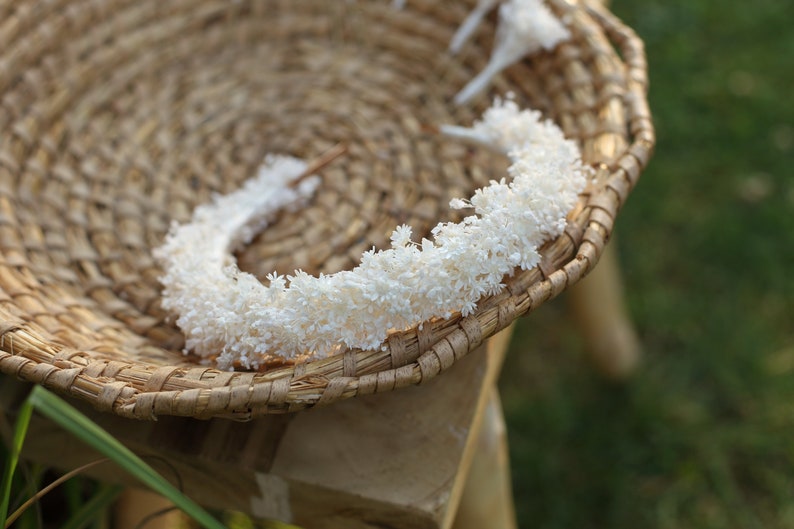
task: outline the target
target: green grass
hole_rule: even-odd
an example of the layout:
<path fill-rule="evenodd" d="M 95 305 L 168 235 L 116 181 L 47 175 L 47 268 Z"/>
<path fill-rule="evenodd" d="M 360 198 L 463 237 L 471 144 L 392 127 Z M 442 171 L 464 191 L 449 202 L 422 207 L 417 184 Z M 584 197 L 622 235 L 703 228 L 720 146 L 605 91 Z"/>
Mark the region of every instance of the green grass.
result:
<path fill-rule="evenodd" d="M 82 469 L 77 469 L 47 486 L 40 480 L 35 480 L 32 487 L 14 486 L 17 460 L 26 436 L 27 427 L 33 411 L 41 414 L 88 445 L 137 479 L 142 484 L 166 498 L 183 511 L 199 526 L 208 529 L 223 529 L 227 526 L 221 523 L 183 494 L 121 443 L 67 402 L 40 386 L 35 386 L 20 408 L 9 453 L 4 454 L 6 461 L 0 492 L 0 527 L 14 523 L 18 515 L 8 513 L 8 508 L 13 500 L 12 494 L 31 488 L 42 496 L 62 479 L 71 478 L 70 474 L 78 475 Z M 101 520 L 110 504 L 121 491 L 120 487 L 101 487 L 92 495 L 84 501 L 73 499 L 69 513 L 63 513 L 68 517 L 60 526 L 72 529 L 77 529 Z M 45 524 L 35 519 L 20 521 L 27 527 L 40 527 Z M 105 460 L 98 460 L 81 467 L 86 469 L 97 464 L 102 464 Z M 18 511 L 23 513 L 28 512 L 27 504 L 23 504 Z M 33 495 L 26 494 L 32 500 Z"/>
<path fill-rule="evenodd" d="M 148 488 L 166 498 L 186 513 L 200 526 L 207 529 L 224 529 L 224 526 L 182 493 L 148 465 L 139 457 L 100 427 L 65 401 L 38 385 L 33 390 L 28 400 L 35 410 L 45 416 L 54 423 L 65 429 L 77 438 L 88 444 L 96 451 L 114 462 Z"/>
<path fill-rule="evenodd" d="M 583 345 L 565 316 L 563 298 L 525 319 L 515 339 L 501 383 L 507 417 L 520 526 L 538 528 L 733 528 L 781 528 L 794 526 L 794 284 L 794 182 L 794 105 L 790 101 L 794 83 L 791 55 L 794 50 L 794 3 L 786 0 L 716 2 L 683 0 L 613 1 L 613 10 L 645 39 L 651 72 L 650 100 L 658 133 L 657 153 L 619 217 L 616 231 L 630 310 L 645 348 L 644 365 L 632 380 L 619 388 L 602 382 L 583 364 Z"/>

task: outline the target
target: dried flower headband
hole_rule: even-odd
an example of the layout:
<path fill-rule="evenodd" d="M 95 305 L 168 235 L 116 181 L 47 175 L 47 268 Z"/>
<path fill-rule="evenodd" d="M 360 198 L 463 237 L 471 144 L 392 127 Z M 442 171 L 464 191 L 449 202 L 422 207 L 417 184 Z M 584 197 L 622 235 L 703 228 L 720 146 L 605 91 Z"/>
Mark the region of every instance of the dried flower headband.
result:
<path fill-rule="evenodd" d="M 352 270 L 314 277 L 299 270 L 291 276 L 267 275 L 269 286 L 237 268 L 231 251 L 249 242 L 280 209 L 299 207 L 312 196 L 321 181 L 315 176 L 301 178 L 312 171 L 302 160 L 283 156 L 268 156 L 258 175 L 236 191 L 197 208 L 190 223 L 174 225 L 155 255 L 163 267 L 163 307 L 178 314 L 177 324 L 187 335 L 186 349 L 215 362 L 219 368 L 256 368 L 266 356 L 285 359 L 332 354 L 342 346 L 364 349 L 378 349 L 391 331 L 409 328 L 429 319 L 473 312 L 480 297 L 501 291 L 503 277 L 518 268 L 530 269 L 539 263 L 538 246 L 563 232 L 566 217 L 585 185 L 588 172 L 573 141 L 565 139 L 559 128 L 535 111 L 519 109 L 514 100 L 498 100 L 473 127 L 441 126 L 443 134 L 483 144 L 508 155 L 510 183 L 504 179 L 477 190 L 469 200 L 454 199 L 449 206 L 474 211 L 459 223 L 439 223 L 432 231 L 433 240 L 423 239 L 419 244 L 412 242 L 410 226 L 398 226 L 391 235 L 391 249 L 364 252 L 359 265 Z M 462 102 L 481 90 L 498 70 L 540 47 L 551 47 L 567 36 L 567 31 L 538 0 L 510 0 L 501 5 L 496 47 L 491 62 L 499 67 L 487 67 L 456 98 Z M 458 48 L 475 23 L 464 24 L 453 42 Z M 481 2 L 471 17 L 477 17 L 496 2 Z M 538 19 L 555 26 L 538 30 Z M 538 34 L 548 40 L 537 41 Z"/>

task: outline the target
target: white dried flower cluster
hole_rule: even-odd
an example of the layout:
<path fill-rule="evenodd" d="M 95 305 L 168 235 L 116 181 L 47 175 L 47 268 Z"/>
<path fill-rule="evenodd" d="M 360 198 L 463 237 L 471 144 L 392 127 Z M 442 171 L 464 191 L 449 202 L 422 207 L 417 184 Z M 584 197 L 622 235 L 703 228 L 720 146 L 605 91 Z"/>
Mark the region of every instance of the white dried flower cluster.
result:
<path fill-rule="evenodd" d="M 485 68 L 466 85 L 455 97 L 455 103 L 463 104 L 487 87 L 493 77 L 525 56 L 536 52 L 542 49 L 551 50 L 561 42 L 570 38 L 570 33 L 560 21 L 541 0 L 505 0 L 499 7 L 499 20 L 496 31 L 494 47 L 489 61 Z M 449 48 L 453 52 L 457 52 L 471 35 L 487 12 L 497 4 L 498 0 L 480 0 L 474 9 L 461 26 L 453 38 Z"/>
<path fill-rule="evenodd" d="M 236 362 L 245 367 L 256 367 L 264 355 L 277 355 L 287 359 L 303 354 L 326 355 L 338 350 L 340 343 L 352 348 L 373 349 L 381 346 L 391 329 L 404 329 L 435 317 L 447 317 L 457 311 L 469 315 L 481 297 L 501 291 L 503 277 L 519 267 L 527 269 L 538 265 L 538 245 L 563 231 L 566 217 L 584 186 L 587 172 L 581 161 L 577 147 L 553 123 L 541 120 L 537 112 L 522 110 L 510 99 L 495 104 L 473 128 L 445 127 L 445 132 L 455 136 L 473 139 L 506 153 L 512 161 L 508 171 L 513 181 L 500 180 L 476 191 L 469 200 L 452 200 L 452 208 L 473 208 L 473 214 L 459 223 L 441 223 L 432 230 L 433 240 L 412 241 L 411 227 L 399 225 L 391 235 L 391 249 L 366 252 L 354 270 L 314 277 L 299 270 L 289 277 L 269 274 L 267 286 L 235 266 L 230 251 L 235 245 L 247 242 L 277 209 L 304 201 L 316 186 L 316 180 L 303 181 L 294 191 L 289 185 L 306 167 L 300 160 L 270 156 L 257 177 L 240 190 L 197 209 L 191 223 L 173 227 L 164 244 L 155 254 L 165 270 L 163 306 L 180 314 L 177 323 L 187 335 L 187 348 L 204 357 L 216 355 L 219 368 L 231 368 Z"/>

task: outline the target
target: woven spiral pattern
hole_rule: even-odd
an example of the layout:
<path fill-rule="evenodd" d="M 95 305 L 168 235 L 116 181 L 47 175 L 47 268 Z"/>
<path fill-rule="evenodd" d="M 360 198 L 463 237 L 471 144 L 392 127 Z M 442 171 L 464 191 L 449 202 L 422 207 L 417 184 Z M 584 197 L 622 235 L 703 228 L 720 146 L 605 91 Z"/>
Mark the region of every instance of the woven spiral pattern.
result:
<path fill-rule="evenodd" d="M 614 218 L 650 157 L 655 137 L 645 97 L 646 69 L 641 41 L 596 2 L 552 0 L 549 5 L 567 22 L 574 39 L 509 69 L 474 104 L 456 108 L 451 97 L 488 62 L 494 22 L 485 24 L 457 58 L 444 50 L 474 1 L 409 0 L 399 12 L 384 1 L 281 0 L 229 2 L 225 0 L 128 1 L 124 0 L 0 2 L 0 368 L 2 372 L 87 400 L 99 409 L 138 419 L 170 415 L 247 419 L 265 413 L 292 411 L 357 395 L 388 391 L 435 377 L 490 336 L 564 290 L 594 266 L 612 230 Z M 597 168 L 597 181 L 582 197 L 564 236 L 546 245 L 540 268 L 512 275 L 503 294 L 483 300 L 473 315 L 431 322 L 390 336 L 383 351 L 356 351 L 299 365 L 274 365 L 259 373 L 225 372 L 200 366 L 181 352 L 185 339 L 160 308 L 159 270 L 151 255 L 173 220 L 183 221 L 214 193 L 232 191 L 253 174 L 266 153 L 291 154 L 311 161 L 339 142 L 348 146 L 347 153 L 322 170 L 322 184 L 315 199 L 299 212 L 285 213 L 237 257 L 241 268 L 261 276 L 272 271 L 330 273 L 354 267 L 365 249 L 387 246 L 392 228 L 406 222 L 421 236 L 442 220 L 450 220 L 449 198 L 463 197 L 505 173 L 505 159 L 438 136 L 434 128 L 442 123 L 470 125 L 495 95 L 513 91 L 520 105 L 540 109 L 581 144 L 585 160 Z"/>

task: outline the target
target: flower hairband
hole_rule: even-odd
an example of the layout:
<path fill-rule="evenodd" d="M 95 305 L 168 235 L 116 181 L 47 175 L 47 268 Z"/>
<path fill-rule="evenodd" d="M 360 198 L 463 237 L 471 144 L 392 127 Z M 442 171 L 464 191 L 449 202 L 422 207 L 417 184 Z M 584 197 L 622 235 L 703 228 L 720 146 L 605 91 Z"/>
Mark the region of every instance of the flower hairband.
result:
<path fill-rule="evenodd" d="M 265 284 L 237 267 L 231 252 L 250 241 L 283 208 L 298 208 L 311 198 L 321 181 L 304 161 L 286 156 L 268 156 L 257 175 L 240 189 L 196 208 L 190 222 L 173 226 L 155 255 L 163 267 L 163 307 L 178 314 L 176 322 L 186 335 L 186 349 L 215 362 L 219 368 L 255 368 L 266 358 L 294 359 L 333 354 L 342 347 L 373 349 L 380 348 L 390 332 L 410 328 L 430 319 L 448 317 L 457 312 L 464 316 L 473 312 L 479 299 L 503 289 L 502 279 L 519 268 L 527 270 L 539 264 L 538 246 L 563 232 L 567 213 L 573 208 L 589 174 L 573 141 L 567 139 L 552 121 L 542 120 L 539 112 L 522 109 L 510 98 L 497 100 L 471 128 L 445 125 L 439 129 L 448 136 L 482 144 L 506 155 L 510 159 L 509 176 L 477 190 L 469 199 L 453 199 L 449 207 L 473 211 L 459 223 L 441 222 L 431 231 L 432 239 L 413 240 L 410 226 L 398 226 L 391 235 L 391 248 L 364 252 L 359 265 L 351 270 L 315 277 L 299 270 L 288 276 L 269 274 Z M 499 11 L 504 16 L 505 6 L 538 6 L 539 0 L 508 0 Z"/>

